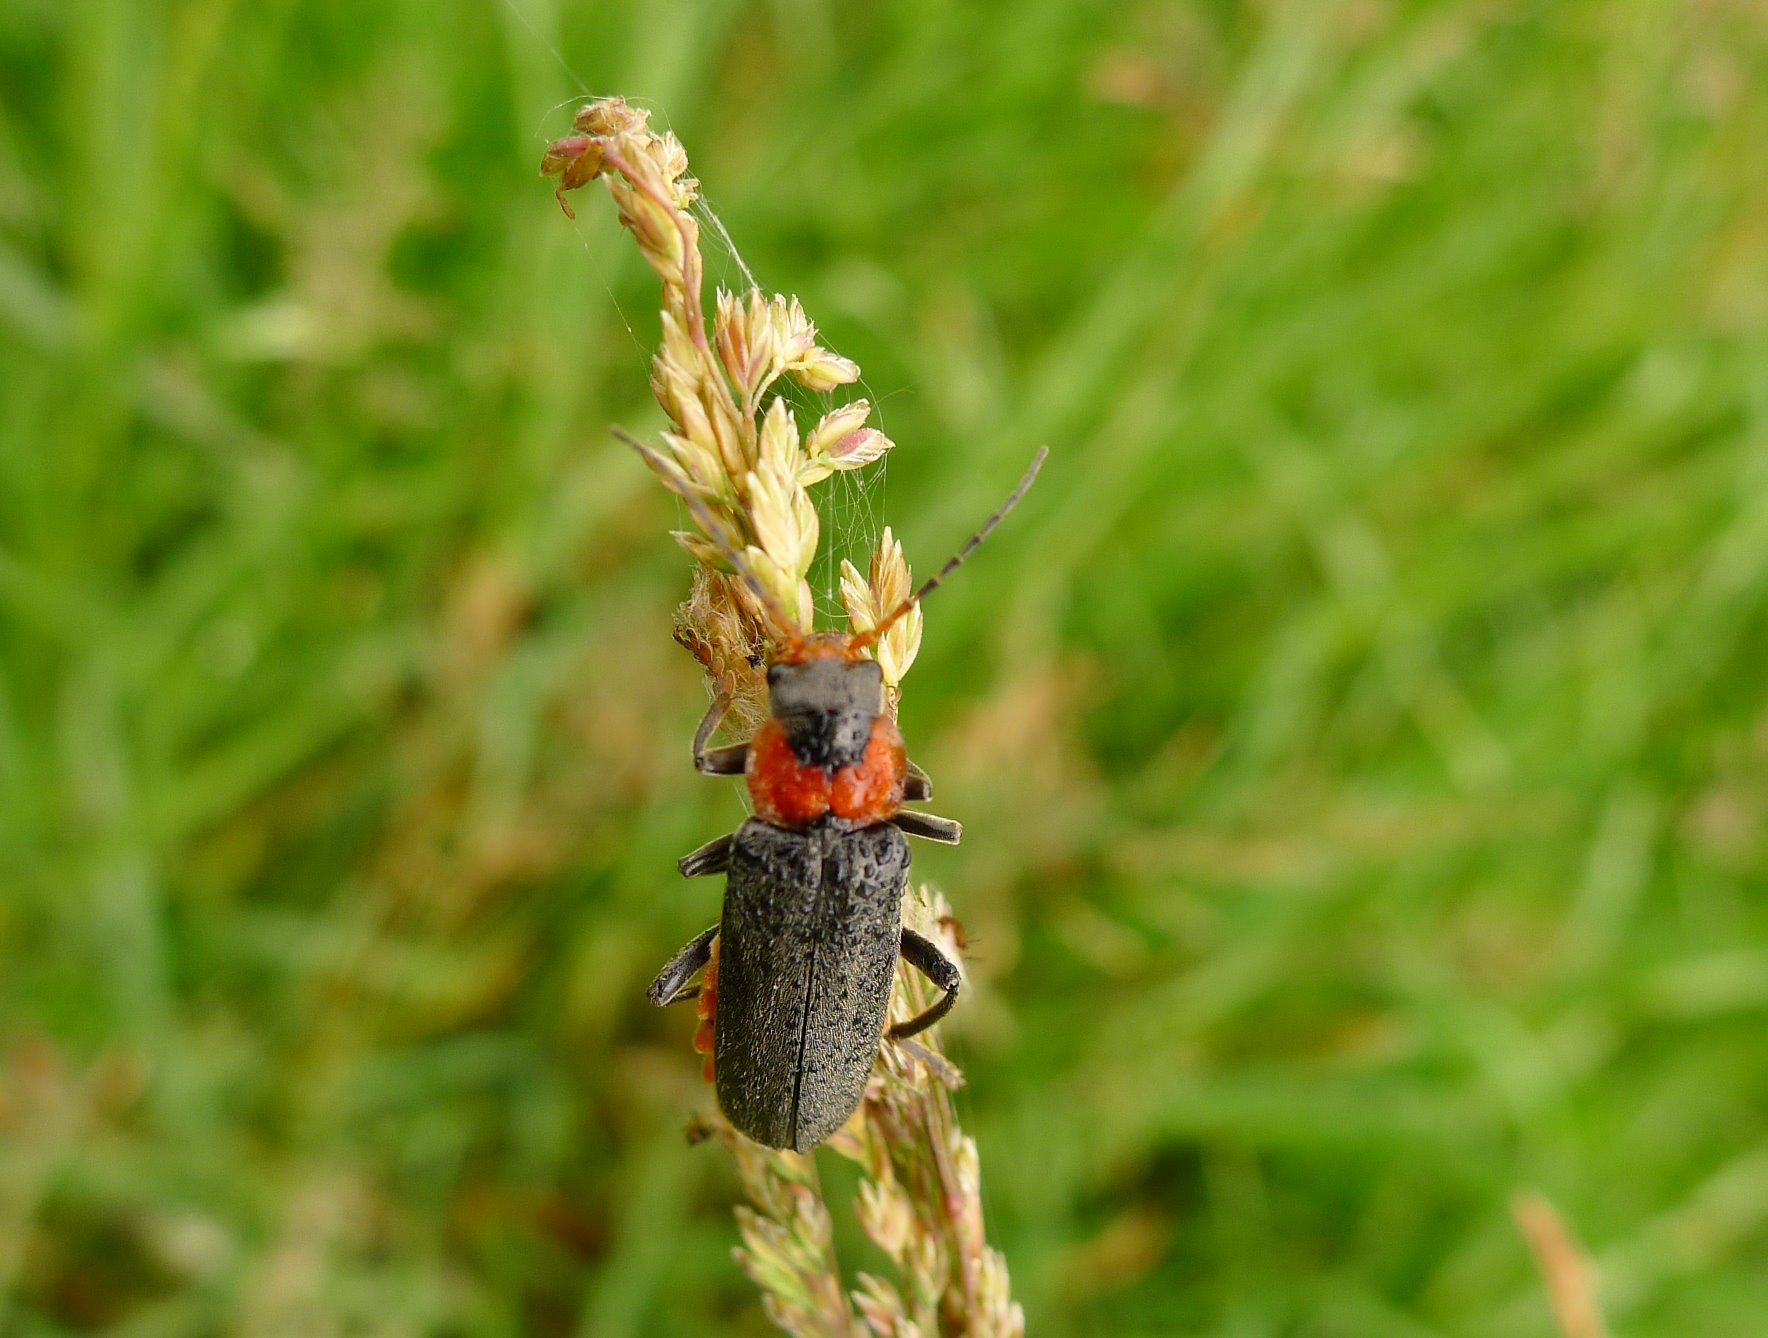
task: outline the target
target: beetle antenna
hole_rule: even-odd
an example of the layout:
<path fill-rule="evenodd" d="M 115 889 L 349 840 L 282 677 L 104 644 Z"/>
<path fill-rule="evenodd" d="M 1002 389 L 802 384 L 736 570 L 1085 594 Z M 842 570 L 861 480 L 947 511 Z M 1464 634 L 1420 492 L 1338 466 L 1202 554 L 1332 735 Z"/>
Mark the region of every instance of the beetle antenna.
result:
<path fill-rule="evenodd" d="M 700 498 L 691 493 L 672 489 L 685 504 L 704 533 L 763 607 L 782 639 L 792 646 L 802 644 L 803 637 L 775 597 L 754 576 L 741 553 L 726 536 L 725 528 Z M 671 472 L 668 463 L 657 449 L 615 425 L 611 430 L 616 439 L 632 447 L 660 477 L 667 479 Z"/>
<path fill-rule="evenodd" d="M 890 611 L 872 627 L 853 638 L 851 647 L 857 651 L 873 644 L 939 586 L 964 562 L 1021 500 L 1035 480 L 1048 454 L 1048 446 L 1040 446 L 1025 474 L 1003 503 L 946 563 L 907 598 Z"/>

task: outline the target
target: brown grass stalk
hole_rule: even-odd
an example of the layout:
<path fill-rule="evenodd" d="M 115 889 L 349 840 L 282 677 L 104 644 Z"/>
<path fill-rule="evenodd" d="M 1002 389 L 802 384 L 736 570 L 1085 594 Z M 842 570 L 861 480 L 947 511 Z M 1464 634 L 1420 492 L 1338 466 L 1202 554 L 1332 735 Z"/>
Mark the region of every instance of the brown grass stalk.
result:
<path fill-rule="evenodd" d="M 541 164 L 569 215 L 566 192 L 602 179 L 627 230 L 663 284 L 662 345 L 652 362 L 651 387 L 670 424 L 657 443 L 634 442 L 648 467 L 687 504 L 696 528 L 674 536 L 696 561 L 692 589 L 677 613 L 676 638 L 700 660 L 711 693 L 728 698 L 739 721 L 752 725 L 763 713 L 765 664 L 782 632 L 766 614 L 771 604 L 800 632 L 812 631 L 813 601 L 806 581 L 821 537 L 809 490 L 834 473 L 859 468 L 882 457 L 894 443 L 867 423 L 871 408 L 863 399 L 836 406 L 805 430 L 776 388 L 783 377 L 814 391 L 829 391 L 857 380 L 859 368 L 825 348 L 795 297 L 718 291 L 708 332 L 694 201 L 697 191 L 679 140 L 649 130 L 646 112 L 611 97 L 584 105 L 575 116 L 572 134 L 550 144 Z M 759 1147 L 716 1116 L 699 1126 L 731 1150 L 750 1205 L 735 1209 L 743 1244 L 735 1252 L 775 1325 L 791 1335 L 1018 1338 L 1025 1326 L 1001 1255 L 986 1245 L 976 1144 L 961 1129 L 949 1094 L 963 1082 L 930 1030 L 912 1043 L 883 1042 L 862 1106 L 828 1145 L 861 1167 L 856 1220 L 891 1262 L 893 1278 L 860 1274 L 849 1287 L 834 1251 L 831 1214 L 822 1194 L 814 1157 Z M 900 546 L 887 528 L 865 574 L 843 562 L 841 592 L 851 631 L 865 632 L 914 587 Z M 923 622 L 918 605 L 873 646 L 893 704 L 919 646 Z M 923 886 L 905 890 L 904 919 L 960 960 L 955 924 L 942 897 Z M 891 1007 L 894 1020 L 912 1016 L 932 1003 L 927 983 L 899 963 Z M 740 554 L 742 578 L 727 559 Z"/>
<path fill-rule="evenodd" d="M 1518 1194 L 1512 1203 L 1512 1215 L 1529 1246 L 1545 1284 L 1549 1301 L 1563 1338 L 1610 1338 L 1598 1304 L 1593 1270 L 1585 1254 L 1561 1215 L 1546 1198 L 1536 1193 Z"/>

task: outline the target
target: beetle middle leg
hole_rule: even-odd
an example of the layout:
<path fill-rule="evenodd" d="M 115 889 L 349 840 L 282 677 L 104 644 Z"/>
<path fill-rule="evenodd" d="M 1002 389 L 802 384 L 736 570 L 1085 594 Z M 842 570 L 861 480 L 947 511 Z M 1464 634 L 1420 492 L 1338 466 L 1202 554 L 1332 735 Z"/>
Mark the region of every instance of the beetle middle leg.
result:
<path fill-rule="evenodd" d="M 927 813 L 905 809 L 898 812 L 887 821 L 904 833 L 943 844 L 956 845 L 960 843 L 962 834 L 962 825 L 955 820 Z"/>
<path fill-rule="evenodd" d="M 654 1005 L 663 1007 L 697 998 L 699 988 L 686 983 L 712 959 L 713 945 L 721 926 L 715 923 L 693 939 L 674 955 L 658 974 L 647 991 L 647 996 Z"/>
<path fill-rule="evenodd" d="M 726 872 L 729 867 L 733 835 L 726 834 L 707 843 L 678 860 L 678 868 L 684 877 L 693 877 Z"/>
<path fill-rule="evenodd" d="M 748 742 L 713 748 L 706 747 L 712 735 L 728 710 L 731 699 L 728 693 L 720 691 L 714 698 L 696 731 L 693 743 L 693 759 L 697 770 L 707 775 L 740 775 L 745 771 L 749 749 Z"/>
<path fill-rule="evenodd" d="M 917 1034 L 938 1022 L 955 1004 L 962 981 L 961 969 L 935 943 L 911 929 L 904 927 L 901 932 L 901 956 L 945 992 L 943 998 L 917 1016 L 890 1028 L 888 1034 L 893 1039 L 902 1039 Z"/>

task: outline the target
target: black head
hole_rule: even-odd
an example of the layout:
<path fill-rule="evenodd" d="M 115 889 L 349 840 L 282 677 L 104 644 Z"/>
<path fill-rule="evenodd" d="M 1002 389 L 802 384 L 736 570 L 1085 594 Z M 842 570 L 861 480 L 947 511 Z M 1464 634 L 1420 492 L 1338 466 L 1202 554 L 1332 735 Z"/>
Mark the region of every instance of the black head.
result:
<path fill-rule="evenodd" d="M 884 710 L 883 678 L 876 660 L 817 657 L 794 662 L 778 662 L 770 666 L 767 673 L 771 712 L 782 718 L 812 714 L 861 715 L 869 721 Z"/>

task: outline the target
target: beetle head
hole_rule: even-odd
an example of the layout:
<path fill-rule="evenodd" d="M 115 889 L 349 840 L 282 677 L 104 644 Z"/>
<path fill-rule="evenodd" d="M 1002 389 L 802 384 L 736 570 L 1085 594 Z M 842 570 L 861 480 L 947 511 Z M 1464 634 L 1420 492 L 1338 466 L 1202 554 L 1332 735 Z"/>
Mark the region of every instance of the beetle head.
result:
<path fill-rule="evenodd" d="M 836 634 L 810 638 L 789 658 L 783 658 L 770 665 L 767 674 L 771 710 L 775 716 L 786 717 L 828 713 L 874 717 L 884 712 L 883 675 L 877 661 L 852 654 L 847 638 Z"/>

